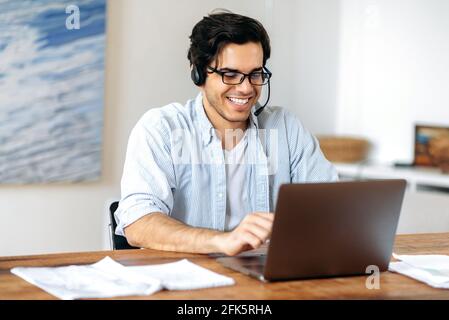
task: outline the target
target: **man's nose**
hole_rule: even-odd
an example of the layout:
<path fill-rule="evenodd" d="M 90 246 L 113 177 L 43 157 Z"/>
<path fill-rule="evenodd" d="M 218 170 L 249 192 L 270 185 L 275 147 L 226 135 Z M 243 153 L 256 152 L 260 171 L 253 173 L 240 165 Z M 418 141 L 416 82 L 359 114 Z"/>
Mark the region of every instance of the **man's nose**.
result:
<path fill-rule="evenodd" d="M 242 92 L 248 93 L 253 91 L 253 87 L 249 80 L 249 77 L 246 76 L 243 81 L 243 82 L 238 85 L 237 86 L 238 90 Z"/>

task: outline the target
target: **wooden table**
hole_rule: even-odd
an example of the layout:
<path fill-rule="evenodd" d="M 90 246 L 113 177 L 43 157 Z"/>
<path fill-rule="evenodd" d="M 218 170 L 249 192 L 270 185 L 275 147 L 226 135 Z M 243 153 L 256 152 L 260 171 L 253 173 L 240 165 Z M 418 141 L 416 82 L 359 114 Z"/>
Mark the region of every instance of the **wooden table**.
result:
<path fill-rule="evenodd" d="M 436 289 L 402 275 L 389 272 L 382 273 L 380 280 L 380 289 L 367 289 L 365 284 L 368 276 L 345 277 L 324 279 L 263 283 L 254 279 L 228 269 L 220 265 L 213 259 L 205 255 L 187 254 L 146 250 L 130 250 L 72 253 L 9 257 L 0 257 L 0 299 L 56 299 L 51 295 L 10 273 L 11 268 L 17 266 L 58 266 L 74 264 L 88 264 L 96 262 L 104 257 L 109 256 L 124 265 L 136 265 L 157 264 L 171 262 L 184 258 L 211 270 L 234 278 L 236 282 L 234 286 L 187 291 L 162 291 L 149 296 L 125 297 L 133 299 L 449 299 L 449 290 Z M 394 252 L 400 254 L 442 254 L 449 255 L 449 233 L 433 234 L 399 235 L 396 239 Z"/>

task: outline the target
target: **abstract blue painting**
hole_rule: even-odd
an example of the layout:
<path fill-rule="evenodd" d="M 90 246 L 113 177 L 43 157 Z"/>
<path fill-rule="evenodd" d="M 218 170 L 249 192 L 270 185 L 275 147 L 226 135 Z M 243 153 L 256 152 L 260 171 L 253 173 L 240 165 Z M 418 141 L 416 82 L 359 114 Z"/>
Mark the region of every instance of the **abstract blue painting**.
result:
<path fill-rule="evenodd" d="M 106 7 L 105 0 L 0 0 L 0 183 L 13 184 L 56 182 L 73 182 L 97 180 L 101 175 L 102 133 L 103 127 L 105 23 Z"/>

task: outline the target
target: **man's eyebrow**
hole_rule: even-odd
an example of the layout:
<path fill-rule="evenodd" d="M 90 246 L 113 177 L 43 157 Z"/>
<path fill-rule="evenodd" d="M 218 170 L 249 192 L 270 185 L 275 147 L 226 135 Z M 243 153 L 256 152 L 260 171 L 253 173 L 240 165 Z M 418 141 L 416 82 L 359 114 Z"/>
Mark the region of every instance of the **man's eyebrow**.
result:
<path fill-rule="evenodd" d="M 236 69 L 224 67 L 225 68 L 221 68 L 218 70 L 223 71 L 237 72 L 241 72 L 241 71 Z M 254 68 L 250 73 L 257 71 L 259 71 L 263 70 L 263 67 L 256 67 L 258 68 Z"/>

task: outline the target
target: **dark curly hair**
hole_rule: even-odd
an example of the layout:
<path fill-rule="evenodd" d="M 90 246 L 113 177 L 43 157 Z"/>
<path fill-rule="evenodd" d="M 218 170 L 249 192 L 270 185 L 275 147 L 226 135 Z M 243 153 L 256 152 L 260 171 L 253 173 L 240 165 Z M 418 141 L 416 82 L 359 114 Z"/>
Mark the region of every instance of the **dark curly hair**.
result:
<path fill-rule="evenodd" d="M 263 66 L 265 66 L 267 60 L 269 59 L 271 50 L 269 37 L 266 31 L 260 22 L 252 18 L 226 11 L 225 12 L 213 13 L 206 16 L 194 26 L 190 39 L 190 46 L 187 57 L 191 65 L 195 66 L 204 76 L 206 73 L 206 68 L 217 56 L 225 45 L 230 43 L 243 44 L 250 42 L 260 43 L 263 50 Z"/>

